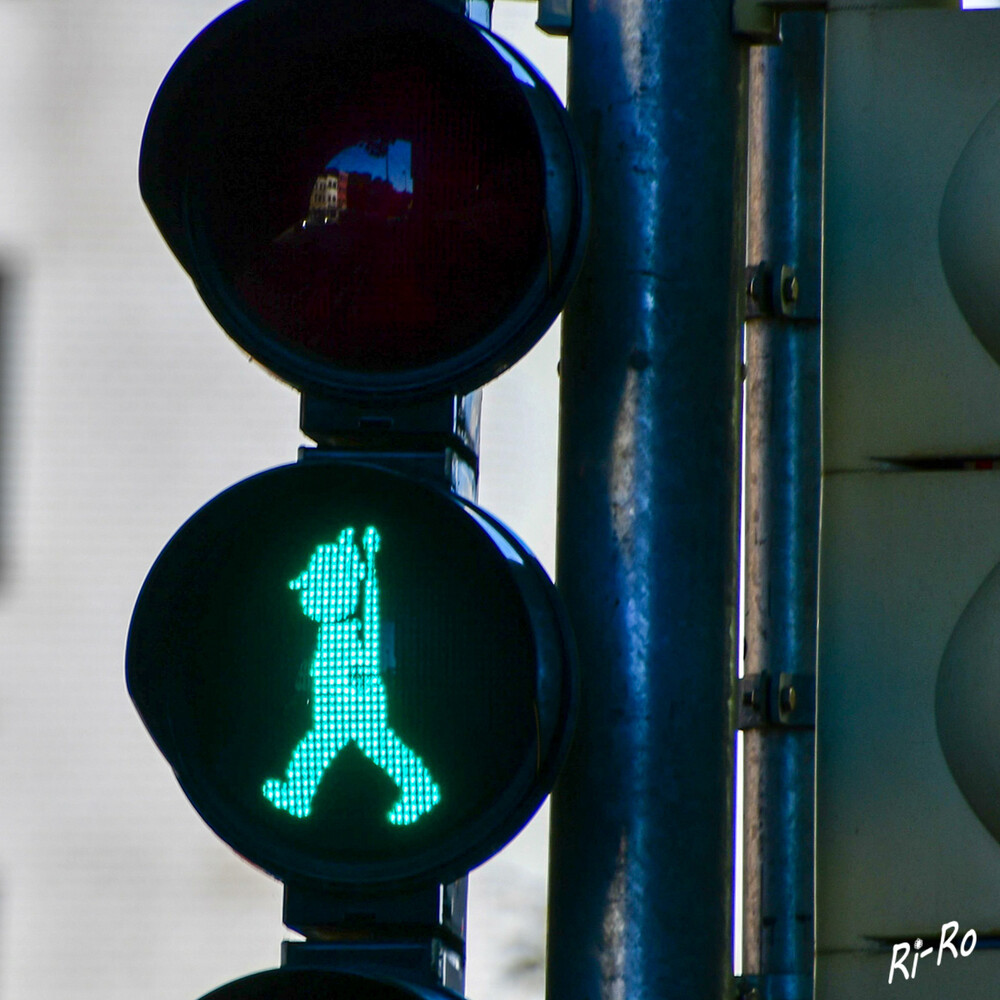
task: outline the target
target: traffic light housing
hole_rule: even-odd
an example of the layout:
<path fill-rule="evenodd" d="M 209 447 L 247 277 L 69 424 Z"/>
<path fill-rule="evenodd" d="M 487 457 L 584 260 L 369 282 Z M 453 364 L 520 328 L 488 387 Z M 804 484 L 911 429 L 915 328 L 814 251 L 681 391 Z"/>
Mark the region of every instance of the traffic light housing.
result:
<path fill-rule="evenodd" d="M 348 397 L 408 399 L 468 391 L 499 374 L 529 349 L 554 320 L 581 261 L 585 220 L 584 174 L 565 110 L 537 71 L 500 38 L 429 0 L 296 0 L 250 0 L 223 14 L 193 41 L 173 66 L 152 105 L 140 155 L 140 184 L 144 199 L 164 237 L 220 324 L 253 357 L 296 388 Z"/>
<path fill-rule="evenodd" d="M 135 606 L 126 654 L 129 690 L 151 734 L 203 819 L 244 857 L 284 881 L 338 890 L 383 892 L 454 880 L 490 856 L 519 830 L 544 799 L 565 750 L 571 701 L 571 638 L 545 572 L 520 541 L 490 515 L 460 497 L 377 466 L 342 462 L 314 462 L 276 468 L 237 484 L 200 509 L 174 536 L 150 571 Z"/>
<path fill-rule="evenodd" d="M 995 218 L 996 163 L 980 160 L 977 149 L 1000 96 L 997 60 L 1000 20 L 996 11 L 835 10 L 827 15 L 823 331 L 823 464 L 817 681 L 816 996 L 992 997 L 1000 970 L 992 936 L 1000 921 L 1000 845 L 976 816 L 976 800 L 994 768 L 996 734 L 979 724 L 992 711 L 988 672 L 975 669 L 958 685 L 956 652 L 984 599 L 975 597 L 1000 558 L 1000 406 L 1000 376 L 995 349 L 967 302 L 972 288 L 982 304 L 994 301 L 997 277 L 988 252 L 981 256 L 967 230 Z M 957 943 L 972 928 L 980 945 L 970 954 L 936 960 L 942 930 L 958 921 Z M 976 744 L 975 784 L 952 762 L 961 743 Z M 907 945 L 907 977 L 891 966 L 895 946 Z M 976 159 L 986 172 L 977 190 L 969 186 Z M 933 958 L 917 955 L 933 945 Z"/>
<path fill-rule="evenodd" d="M 226 985 L 212 997 L 327 996 L 444 997 L 463 980 L 464 876 L 518 833 L 549 791 L 570 739 L 575 700 L 573 643 L 553 584 L 517 536 L 474 503 L 479 387 L 527 352 L 559 312 L 582 260 L 587 220 L 584 176 L 567 114 L 540 74 L 507 43 L 434 0 L 244 0 L 211 23 L 178 58 L 153 101 L 139 157 L 140 188 L 156 225 L 222 328 L 255 360 L 302 393 L 302 428 L 319 446 L 302 449 L 298 463 L 251 476 L 208 502 L 180 528 L 151 568 L 135 606 L 126 652 L 127 686 L 140 715 L 191 802 L 213 830 L 245 858 L 285 882 L 285 922 L 306 936 L 280 969 Z"/>

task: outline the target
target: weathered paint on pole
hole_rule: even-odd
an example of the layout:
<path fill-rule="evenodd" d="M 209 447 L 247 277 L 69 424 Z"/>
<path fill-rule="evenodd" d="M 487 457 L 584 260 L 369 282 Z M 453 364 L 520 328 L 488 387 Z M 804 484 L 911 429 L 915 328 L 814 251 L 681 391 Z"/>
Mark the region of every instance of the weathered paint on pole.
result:
<path fill-rule="evenodd" d="M 557 578 L 575 627 L 581 660 L 582 708 L 577 738 L 553 799 L 548 958 L 549 1000 L 721 1000 L 732 991 L 733 763 L 733 695 L 736 615 L 740 340 L 738 315 L 744 263 L 746 48 L 731 32 L 731 0 L 595 0 L 575 6 L 570 45 L 569 105 L 585 149 L 592 189 L 592 227 L 587 260 L 565 314 L 563 328 Z"/>
<path fill-rule="evenodd" d="M 793 299 L 746 321 L 746 613 L 745 672 L 748 677 L 768 674 L 774 687 L 783 673 L 790 678 L 787 688 L 805 698 L 815 683 L 820 485 L 820 314 L 825 13 L 809 12 L 782 15 L 782 44 L 753 49 L 750 70 L 748 257 L 752 265 L 766 260 L 777 274 L 784 265 L 795 280 Z M 815 733 L 811 717 L 798 726 L 767 724 L 744 732 L 744 846 L 743 969 L 746 985 L 775 1000 L 811 999 L 814 942 L 813 869 Z"/>

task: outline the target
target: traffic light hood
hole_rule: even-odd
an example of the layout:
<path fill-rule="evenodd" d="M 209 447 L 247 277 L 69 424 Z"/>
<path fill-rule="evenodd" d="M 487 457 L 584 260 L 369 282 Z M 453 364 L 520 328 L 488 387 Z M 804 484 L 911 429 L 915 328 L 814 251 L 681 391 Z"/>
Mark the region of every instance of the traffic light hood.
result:
<path fill-rule="evenodd" d="M 220 324 L 253 357 L 297 388 L 362 398 L 408 398 L 467 392 L 505 370 L 528 350 L 557 316 L 582 259 L 586 212 L 582 162 L 565 111 L 542 77 L 502 40 L 430 0 L 245 0 L 211 23 L 178 58 L 154 99 L 144 134 L 139 167 L 141 193 L 159 229 Z"/>

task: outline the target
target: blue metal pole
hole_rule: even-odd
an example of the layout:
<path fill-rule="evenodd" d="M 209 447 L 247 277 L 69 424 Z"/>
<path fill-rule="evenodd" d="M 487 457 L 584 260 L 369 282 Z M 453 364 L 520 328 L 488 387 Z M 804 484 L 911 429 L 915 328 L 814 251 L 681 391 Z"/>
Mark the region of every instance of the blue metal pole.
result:
<path fill-rule="evenodd" d="M 746 48 L 731 33 L 731 0 L 592 0 L 576 4 L 570 43 L 569 107 L 584 146 L 592 188 L 592 225 L 588 257 L 563 320 L 557 578 L 576 631 L 583 676 L 579 733 L 553 798 L 548 957 L 549 1000 L 721 1000 L 731 994 L 733 695 L 736 600 L 740 348 L 738 302 L 744 266 Z"/>
<path fill-rule="evenodd" d="M 769 1000 L 810 1000 L 813 992 L 814 922 L 814 712 L 820 483 L 820 311 L 825 13 L 806 12 L 781 15 L 782 43 L 755 49 L 751 56 L 748 252 L 751 263 L 766 262 L 754 279 L 766 283 L 746 324 L 746 648 L 744 691 L 768 692 L 744 738 L 744 995 Z"/>

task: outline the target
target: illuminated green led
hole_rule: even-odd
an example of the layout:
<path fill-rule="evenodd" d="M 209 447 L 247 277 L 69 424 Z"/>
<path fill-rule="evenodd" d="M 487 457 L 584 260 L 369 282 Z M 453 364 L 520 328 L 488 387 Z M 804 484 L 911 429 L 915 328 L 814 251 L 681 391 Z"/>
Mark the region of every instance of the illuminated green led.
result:
<path fill-rule="evenodd" d="M 440 790 L 420 758 L 401 741 L 387 724 L 386 695 L 379 670 L 379 591 L 374 559 L 380 545 L 380 535 L 372 525 L 365 529 L 360 553 L 354 541 L 354 528 L 344 528 L 335 544 L 318 545 L 305 571 L 288 585 L 298 592 L 303 612 L 321 625 L 311 669 L 313 726 L 293 751 L 284 780 L 268 779 L 262 789 L 264 796 L 277 807 L 300 819 L 310 815 L 313 797 L 327 769 L 339 752 L 351 741 L 392 778 L 402 793 L 387 818 L 395 825 L 411 824 L 440 801 Z"/>

